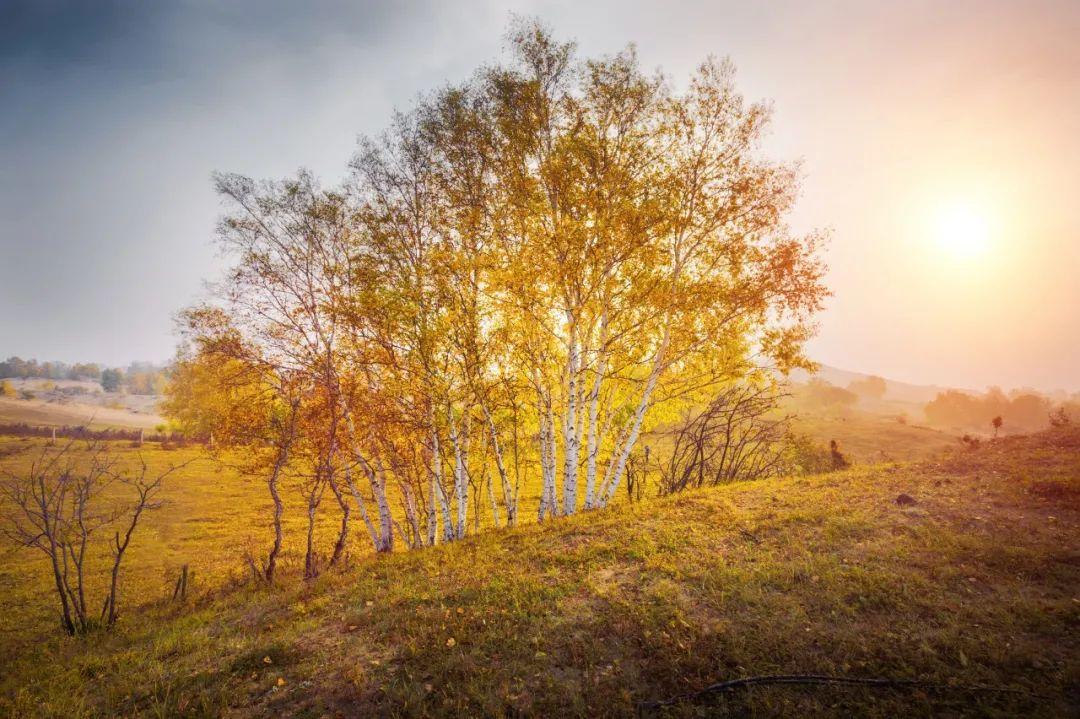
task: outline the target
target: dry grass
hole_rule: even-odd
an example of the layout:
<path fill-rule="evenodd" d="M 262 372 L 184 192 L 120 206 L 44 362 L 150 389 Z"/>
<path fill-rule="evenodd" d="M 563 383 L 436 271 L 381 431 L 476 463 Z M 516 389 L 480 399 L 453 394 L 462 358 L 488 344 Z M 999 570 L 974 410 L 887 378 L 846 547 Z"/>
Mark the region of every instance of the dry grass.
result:
<path fill-rule="evenodd" d="M 40 426 L 78 426 L 87 425 L 93 429 L 119 428 L 124 429 L 152 429 L 164 422 L 163 418 L 153 412 L 152 406 L 137 412 L 125 407 L 111 407 L 104 403 L 122 401 L 109 399 L 110 395 L 103 395 L 93 400 L 49 401 L 42 399 L 18 399 L 0 398 L 0 424 L 16 424 L 23 423 Z M 144 398 L 127 398 L 136 401 Z"/>
<path fill-rule="evenodd" d="M 351 568 L 306 584 L 292 574 L 277 588 L 212 588 L 237 564 L 224 549 L 246 534 L 263 533 L 260 491 L 206 465 L 189 466 L 171 504 L 148 525 L 137 564 L 155 567 L 146 577 L 131 567 L 125 600 L 144 604 L 124 617 L 117 633 L 68 641 L 51 630 L 33 592 L 22 587 L 35 567 L 23 555 L 1 559 L 4 626 L 0 708 L 12 716 L 84 716 L 633 715 L 639 702 L 674 695 L 726 678 L 752 674 L 803 672 L 924 679 L 944 683 L 1003 685 L 1035 692 L 1048 698 L 941 692 L 839 688 L 756 688 L 698 706 L 678 705 L 672 715 L 1063 715 L 1077 712 L 1080 587 L 1080 431 L 1062 430 L 1027 438 L 1010 438 L 973 452 L 958 449 L 925 463 L 865 467 L 830 475 L 731 485 L 581 516 L 544 526 L 494 531 L 454 545 L 384 557 L 361 556 Z M 191 562 L 203 589 L 184 606 L 164 602 L 166 575 L 155 581 L 152 572 L 180 561 Z M 918 499 L 910 509 L 894 504 L 901 491 Z"/>
<path fill-rule="evenodd" d="M 827 446 L 830 440 L 836 440 L 844 454 L 858 463 L 875 463 L 926 459 L 958 444 L 958 436 L 922 425 L 910 423 L 900 423 L 895 417 L 856 411 L 852 411 L 843 416 L 824 416 L 805 413 L 793 421 L 793 429 L 798 433 L 806 435 L 820 444 Z"/>

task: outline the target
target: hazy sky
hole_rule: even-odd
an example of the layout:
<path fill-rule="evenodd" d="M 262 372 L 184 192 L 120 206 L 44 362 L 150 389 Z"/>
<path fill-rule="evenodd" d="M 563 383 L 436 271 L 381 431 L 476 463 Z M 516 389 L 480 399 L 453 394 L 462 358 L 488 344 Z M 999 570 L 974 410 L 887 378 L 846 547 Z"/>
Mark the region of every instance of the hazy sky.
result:
<path fill-rule="evenodd" d="M 510 11 L 542 17 L 586 54 L 611 53 L 633 40 L 646 67 L 663 67 L 679 83 L 706 54 L 729 55 L 739 68 L 739 86 L 750 99 L 772 98 L 776 108 L 768 154 L 804 161 L 804 193 L 793 222 L 796 228 L 831 227 L 829 283 L 834 292 L 810 353 L 828 364 L 909 381 L 979 387 L 993 385 L 1080 389 L 1080 2 L 594 2 L 238 2 L 0 2 L 0 355 L 119 363 L 170 358 L 174 344 L 172 317 L 221 269 L 211 238 L 220 207 L 209 182 L 214 169 L 274 178 L 308 166 L 330 184 L 342 178 L 358 134 L 380 131 L 394 107 L 407 107 L 417 93 L 467 77 L 478 64 L 498 57 Z"/>

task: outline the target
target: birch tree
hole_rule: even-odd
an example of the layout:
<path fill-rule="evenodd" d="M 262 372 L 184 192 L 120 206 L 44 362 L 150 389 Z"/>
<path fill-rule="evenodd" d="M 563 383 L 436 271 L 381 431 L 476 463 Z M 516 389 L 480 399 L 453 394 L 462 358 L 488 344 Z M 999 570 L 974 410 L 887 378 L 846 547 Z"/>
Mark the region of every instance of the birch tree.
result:
<path fill-rule="evenodd" d="M 193 338 L 221 334 L 235 361 L 257 369 L 280 407 L 290 407 L 287 388 L 302 387 L 299 474 L 324 477 L 343 514 L 333 558 L 341 556 L 355 508 L 376 551 L 391 551 L 396 534 L 410 548 L 457 540 L 483 526 L 520 522 L 520 490 L 535 480 L 540 522 L 612 503 L 644 434 L 705 404 L 720 388 L 752 386 L 759 374 L 806 365 L 802 347 L 825 292 L 815 235 L 793 236 L 784 222 L 798 191 L 798 168 L 763 158 L 758 145 L 770 118 L 767 104 L 746 102 L 735 88 L 733 67 L 725 61 L 705 60 L 684 86 L 660 73 L 643 72 L 632 47 L 608 57 L 580 59 L 573 43 L 560 42 L 540 23 L 520 20 L 509 31 L 510 58 L 421 99 L 410 111 L 396 113 L 385 134 L 362 140 L 343 187 L 325 190 L 306 172 L 276 184 L 223 174 L 216 182 L 229 207 L 218 235 L 233 264 L 211 306 L 193 317 L 226 319 L 221 326 L 196 322 Z"/>

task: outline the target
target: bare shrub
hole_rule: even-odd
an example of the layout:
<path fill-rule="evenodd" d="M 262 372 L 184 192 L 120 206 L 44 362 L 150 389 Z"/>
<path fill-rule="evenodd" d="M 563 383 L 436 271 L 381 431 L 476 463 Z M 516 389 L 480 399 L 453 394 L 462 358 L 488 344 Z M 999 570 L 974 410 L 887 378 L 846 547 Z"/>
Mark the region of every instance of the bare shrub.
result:
<path fill-rule="evenodd" d="M 762 478 L 781 474 L 785 467 L 785 447 L 788 436 L 788 418 L 775 415 L 780 396 L 771 386 L 735 385 L 719 391 L 697 415 L 687 415 L 686 420 L 669 432 L 672 442 L 671 455 L 660 467 L 661 494 L 668 494 L 695 487 Z"/>
<path fill-rule="evenodd" d="M 4 535 L 18 545 L 39 550 L 48 558 L 60 611 L 62 628 L 70 635 L 83 634 L 97 627 L 111 628 L 118 618 L 118 593 L 123 560 L 139 522 L 145 512 L 160 508 L 163 504 L 158 498 L 164 479 L 179 467 L 174 467 L 153 476 L 143 460 L 134 472 L 118 468 L 106 445 L 90 441 L 81 463 L 72 449 L 75 439 L 60 447 L 46 447 L 25 473 L 8 473 L 0 483 L 0 495 L 4 500 L 0 521 Z M 110 559 L 104 599 L 100 613 L 93 611 L 87 599 L 92 584 L 91 557 L 106 551 Z M 99 541 L 111 531 L 113 537 Z M 116 499 L 121 490 L 126 498 Z"/>

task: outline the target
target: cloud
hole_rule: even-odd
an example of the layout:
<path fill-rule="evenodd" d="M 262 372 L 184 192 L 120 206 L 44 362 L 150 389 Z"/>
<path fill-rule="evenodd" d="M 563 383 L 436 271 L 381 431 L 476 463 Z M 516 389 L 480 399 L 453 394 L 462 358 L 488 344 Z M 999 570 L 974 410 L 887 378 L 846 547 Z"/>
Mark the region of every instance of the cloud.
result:
<path fill-rule="evenodd" d="M 171 315 L 201 292 L 201 281 L 219 273 L 211 235 L 220 207 L 208 180 L 214 169 L 275 178 L 305 165 L 330 184 L 343 175 L 358 134 L 380 131 L 394 107 L 407 107 L 417 94 L 463 78 L 498 55 L 510 10 L 502 2 L 200 1 L 179 2 L 7 0 L 0 10 L 0 303 L 16 310 L 0 313 L 0 353 L 124 364 L 133 359 L 166 359 L 173 345 Z M 930 308 L 902 292 L 912 277 L 899 276 L 905 201 L 928 178 L 963 184 L 963 167 L 984 176 L 1000 172 L 1040 192 L 1022 199 L 1046 226 L 1045 252 L 1032 252 L 1017 277 L 1053 277 L 1080 228 L 1066 209 L 1077 190 L 1074 167 L 1080 162 L 1079 3 L 1049 0 L 1028 5 L 1004 2 L 912 3 L 576 2 L 569 0 L 520 0 L 512 10 L 542 16 L 561 35 L 576 38 L 584 55 L 611 53 L 636 40 L 646 67 L 664 66 L 679 83 L 706 54 L 731 55 L 739 69 L 739 85 L 750 98 L 772 97 L 778 112 L 767 150 L 780 157 L 803 157 L 808 179 L 795 224 L 837 228 L 829 259 L 836 296 L 813 348 L 821 360 L 838 366 L 856 357 L 862 369 L 924 381 L 1010 384 L 1031 368 L 1024 358 L 1007 353 L 971 371 L 969 354 L 928 350 L 920 359 L 909 356 L 921 344 L 943 340 L 908 318 Z M 1040 282 L 1046 331 L 1035 340 L 1056 357 L 1080 354 L 1079 336 L 1052 329 L 1080 324 L 1080 296 L 1074 282 Z M 1075 368 L 1044 363 L 1046 384 L 1080 385 Z"/>

